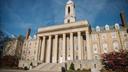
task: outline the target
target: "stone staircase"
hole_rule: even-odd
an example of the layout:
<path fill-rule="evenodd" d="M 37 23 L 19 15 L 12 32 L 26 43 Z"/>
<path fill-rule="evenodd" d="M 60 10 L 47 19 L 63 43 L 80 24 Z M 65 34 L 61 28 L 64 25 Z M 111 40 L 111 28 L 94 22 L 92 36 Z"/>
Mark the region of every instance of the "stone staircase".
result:
<path fill-rule="evenodd" d="M 61 63 L 43 63 L 41 64 L 36 67 L 30 70 L 35 71 L 41 72 L 39 71 L 44 72 L 61 72 L 61 68 L 63 64 Z"/>

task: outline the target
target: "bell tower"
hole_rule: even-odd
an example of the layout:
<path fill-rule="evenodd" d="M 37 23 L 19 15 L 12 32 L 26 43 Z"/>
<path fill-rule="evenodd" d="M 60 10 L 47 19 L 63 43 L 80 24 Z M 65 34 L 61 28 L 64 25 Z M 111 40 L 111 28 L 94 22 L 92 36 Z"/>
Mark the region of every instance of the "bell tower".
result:
<path fill-rule="evenodd" d="M 75 11 L 75 6 L 73 1 L 72 0 L 68 0 L 67 4 L 66 2 L 65 11 L 65 16 L 64 23 L 68 23 L 75 22 L 75 13 L 74 9 Z"/>

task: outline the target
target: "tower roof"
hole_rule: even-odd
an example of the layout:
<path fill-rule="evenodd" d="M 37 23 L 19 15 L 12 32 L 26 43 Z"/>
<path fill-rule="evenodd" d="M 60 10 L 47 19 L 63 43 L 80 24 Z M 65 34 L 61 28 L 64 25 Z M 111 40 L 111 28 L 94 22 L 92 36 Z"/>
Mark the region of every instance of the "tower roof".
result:
<path fill-rule="evenodd" d="M 72 0 L 68 0 L 67 4 L 70 4 L 74 2 Z"/>

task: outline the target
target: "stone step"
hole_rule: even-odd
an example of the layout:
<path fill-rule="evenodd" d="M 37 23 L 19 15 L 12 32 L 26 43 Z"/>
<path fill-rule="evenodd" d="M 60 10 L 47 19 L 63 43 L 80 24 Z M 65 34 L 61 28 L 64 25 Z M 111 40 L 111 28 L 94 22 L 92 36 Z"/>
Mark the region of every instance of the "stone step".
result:
<path fill-rule="evenodd" d="M 52 64 L 49 63 L 43 67 L 40 68 L 40 70 L 46 71 L 50 70 L 48 69 L 54 64 L 50 63 Z"/>
<path fill-rule="evenodd" d="M 60 71 L 49 71 L 37 70 L 29 70 L 24 72 L 62 72 Z"/>
<path fill-rule="evenodd" d="M 45 72 L 61 72 L 61 64 L 57 63 L 43 63 L 39 65 L 31 70 L 31 71 L 36 70 L 34 71 Z"/>
<path fill-rule="evenodd" d="M 32 69 L 33 70 L 39 70 L 40 68 L 45 66 L 46 64 L 47 66 L 47 63 L 43 63 L 39 65 Z"/>
<path fill-rule="evenodd" d="M 48 68 L 50 63 L 46 63 L 46 64 L 39 68 L 39 70 L 47 69 Z"/>
<path fill-rule="evenodd" d="M 50 70 L 61 70 L 61 64 L 55 64 L 54 66 L 50 67 Z"/>

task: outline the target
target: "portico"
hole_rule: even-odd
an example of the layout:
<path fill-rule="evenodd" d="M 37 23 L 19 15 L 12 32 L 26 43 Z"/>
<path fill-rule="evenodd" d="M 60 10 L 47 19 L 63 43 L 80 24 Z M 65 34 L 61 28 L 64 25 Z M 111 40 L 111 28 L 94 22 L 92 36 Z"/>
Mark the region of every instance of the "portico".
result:
<path fill-rule="evenodd" d="M 65 24 L 54 26 L 47 27 L 41 28 L 38 29 L 38 35 L 37 33 L 38 39 L 37 37 L 38 45 L 38 52 L 37 59 L 39 59 L 38 61 L 44 62 L 47 63 L 60 63 L 64 62 L 68 60 L 88 60 L 92 59 L 91 52 L 91 48 L 90 50 L 89 45 L 90 41 L 89 36 L 90 38 L 89 33 L 89 25 L 87 21 L 81 21 L 72 23 L 68 24 Z"/>

